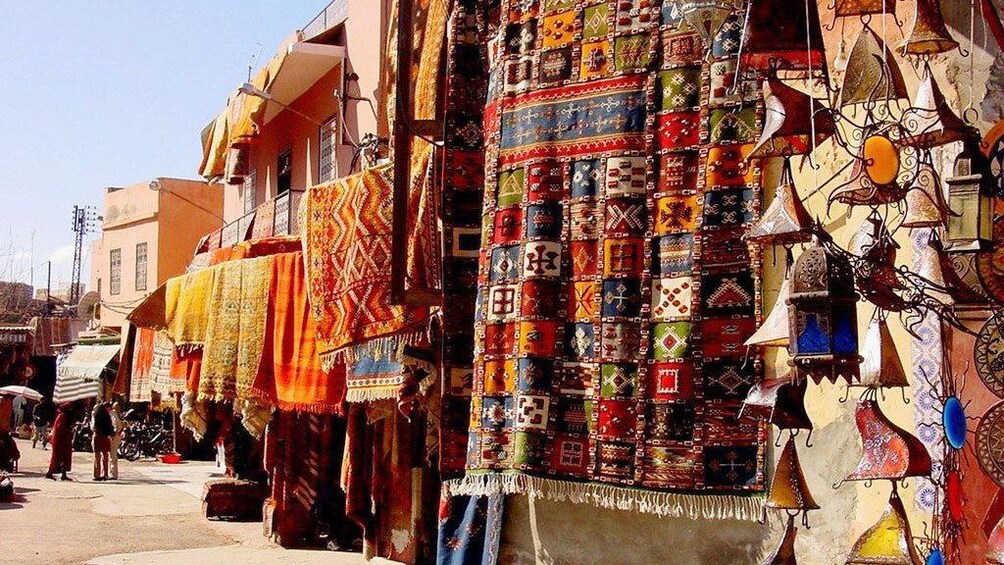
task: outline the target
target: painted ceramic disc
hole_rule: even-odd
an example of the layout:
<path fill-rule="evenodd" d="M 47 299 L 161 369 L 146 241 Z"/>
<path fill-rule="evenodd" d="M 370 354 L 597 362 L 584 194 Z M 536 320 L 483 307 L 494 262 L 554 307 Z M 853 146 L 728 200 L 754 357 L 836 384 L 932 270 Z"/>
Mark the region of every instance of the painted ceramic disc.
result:
<path fill-rule="evenodd" d="M 977 372 L 985 385 L 998 397 L 1004 398 L 1004 334 L 1002 334 L 1001 320 L 996 313 L 989 318 L 980 331 L 976 339 L 974 355 Z"/>
<path fill-rule="evenodd" d="M 1004 216 L 1000 216 L 994 221 L 993 234 L 994 243 L 991 250 L 977 254 L 977 271 L 980 281 L 990 297 L 999 303 L 1004 304 Z"/>
<path fill-rule="evenodd" d="M 881 135 L 874 135 L 867 138 L 864 143 L 863 154 L 866 163 L 865 168 L 866 173 L 873 182 L 879 185 L 887 185 L 895 181 L 900 171 L 900 159 L 898 151 L 891 140 Z"/>
<path fill-rule="evenodd" d="M 979 463 L 984 472 L 1000 487 L 1004 489 L 1004 402 L 1000 402 L 990 408 L 982 418 L 976 432 L 976 452 Z"/>
<path fill-rule="evenodd" d="M 945 436 L 950 446 L 956 450 L 960 449 L 964 446 L 966 438 L 967 428 L 966 418 L 963 405 L 957 397 L 951 396 L 946 401 L 943 408 L 943 424 L 945 432 Z"/>

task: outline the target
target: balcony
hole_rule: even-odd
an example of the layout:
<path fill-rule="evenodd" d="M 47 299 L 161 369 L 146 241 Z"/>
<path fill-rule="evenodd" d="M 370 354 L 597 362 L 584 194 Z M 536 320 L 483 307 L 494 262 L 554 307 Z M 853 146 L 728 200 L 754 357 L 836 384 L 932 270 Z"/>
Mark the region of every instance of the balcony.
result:
<path fill-rule="evenodd" d="M 307 41 L 324 33 L 334 27 L 344 22 L 347 18 L 347 6 L 348 0 L 332 0 L 328 5 L 303 28 L 301 32 L 303 41 Z"/>
<path fill-rule="evenodd" d="M 301 190 L 292 190 L 265 202 L 252 211 L 229 223 L 222 228 L 221 237 L 221 247 L 227 247 L 249 239 L 257 239 L 275 236 L 298 235 L 300 227 L 298 222 L 297 211 L 301 199 L 305 191 Z"/>

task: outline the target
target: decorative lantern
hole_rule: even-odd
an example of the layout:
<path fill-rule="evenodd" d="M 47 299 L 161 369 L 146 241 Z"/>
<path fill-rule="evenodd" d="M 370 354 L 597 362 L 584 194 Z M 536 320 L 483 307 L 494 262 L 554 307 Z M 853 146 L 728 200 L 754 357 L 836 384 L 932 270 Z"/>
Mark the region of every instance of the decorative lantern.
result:
<path fill-rule="evenodd" d="M 981 304 L 987 302 L 987 297 L 982 294 L 983 286 L 979 279 L 975 261 L 971 265 L 968 260 L 975 258 L 977 254 L 972 252 L 964 252 L 949 254 L 945 249 L 941 240 L 936 231 L 932 230 L 929 239 L 928 246 L 935 259 L 936 263 L 926 267 L 922 265 L 919 274 L 936 283 L 940 282 L 947 291 L 951 300 L 959 304 Z"/>
<path fill-rule="evenodd" d="M 767 499 L 766 506 L 770 508 L 804 513 L 810 510 L 819 509 L 808 488 L 800 464 L 795 446 L 794 436 L 790 436 L 778 460 Z"/>
<path fill-rule="evenodd" d="M 748 346 L 757 345 L 767 347 L 786 347 L 789 343 L 789 311 L 788 300 L 790 296 L 790 280 L 783 281 L 776 300 L 773 307 L 761 326 L 757 330 L 744 344 Z"/>
<path fill-rule="evenodd" d="M 854 273 L 857 285 L 863 297 L 880 308 L 891 311 L 902 311 L 906 306 L 906 301 L 897 293 L 905 288 L 899 277 L 895 262 L 899 245 L 895 242 L 879 215 L 874 211 L 867 219 L 852 241 L 852 246 L 861 259 L 854 264 Z"/>
<path fill-rule="evenodd" d="M 777 379 L 761 381 L 753 385 L 744 401 L 739 413 L 739 417 L 753 418 L 767 422 L 783 430 L 788 429 L 800 429 L 811 430 L 813 425 L 807 414 L 804 403 L 804 398 L 807 388 L 807 381 L 803 380 L 795 382 L 789 377 L 782 377 Z"/>
<path fill-rule="evenodd" d="M 908 387 L 910 385 L 884 315 L 877 311 L 868 328 L 861 346 L 861 352 L 863 359 L 860 369 L 860 381 L 857 385 L 873 389 L 882 388 Z"/>
<path fill-rule="evenodd" d="M 863 399 L 858 404 L 856 410 L 856 422 L 863 446 L 863 452 L 856 469 L 844 479 L 850 481 L 864 481 L 880 479 L 899 480 L 909 477 L 930 475 L 932 467 L 931 457 L 920 440 L 891 422 L 882 412 L 877 402 L 872 399 Z"/>
<path fill-rule="evenodd" d="M 791 172 L 790 160 L 785 159 L 780 180 L 773 200 L 757 221 L 743 237 L 744 240 L 765 245 L 789 245 L 811 241 L 813 222 L 797 192 Z"/>
<path fill-rule="evenodd" d="M 895 15 L 896 7 L 896 0 L 836 0 L 835 13 L 836 17 L 857 16 L 872 14 L 891 14 Z"/>
<path fill-rule="evenodd" d="M 988 539 L 988 544 L 986 557 L 987 565 L 1004 565 L 1004 518 L 1002 518 L 993 529 Z"/>
<path fill-rule="evenodd" d="M 948 206 L 955 213 L 948 218 L 948 241 L 947 250 L 952 251 L 975 251 L 988 249 L 992 242 L 993 221 L 992 223 L 993 203 L 991 191 L 985 189 L 982 168 L 983 161 L 978 150 L 971 143 L 956 157 L 953 176 L 946 179 L 948 187 Z"/>
<path fill-rule="evenodd" d="M 905 198 L 907 209 L 901 226 L 909 229 L 945 226 L 947 209 L 939 182 L 931 164 L 922 164 Z"/>
<path fill-rule="evenodd" d="M 902 165 L 898 148 L 886 135 L 873 128 L 865 139 L 858 156 L 855 160 L 850 181 L 834 190 L 831 199 L 853 206 L 858 205 L 876 206 L 901 201 L 905 196 L 908 190 L 901 185 L 898 179 Z"/>
<path fill-rule="evenodd" d="M 921 82 L 915 97 L 914 106 L 905 112 L 902 120 L 909 133 L 897 141 L 898 145 L 922 148 L 930 148 L 958 141 L 974 139 L 979 135 L 953 112 L 933 76 L 929 63 L 924 68 Z"/>
<path fill-rule="evenodd" d="M 841 88 L 839 107 L 874 102 L 878 100 L 890 100 L 907 99 L 908 95 L 902 73 L 891 52 L 872 29 L 865 27 L 859 35 L 851 51 L 843 84 Z"/>
<path fill-rule="evenodd" d="M 921 565 L 922 561 L 914 545 L 910 526 L 901 500 L 894 485 L 887 508 L 879 521 L 862 534 L 855 544 L 845 563 L 849 565 Z"/>
<path fill-rule="evenodd" d="M 939 0 L 917 0 L 916 10 L 913 28 L 909 37 L 903 44 L 901 48 L 903 55 L 931 56 L 949 51 L 958 47 L 959 43 L 952 38 L 945 23 L 941 9 Z"/>
<path fill-rule="evenodd" d="M 803 0 L 794 3 L 783 0 L 750 0 L 740 63 L 743 68 L 752 70 L 765 71 L 776 68 L 785 71 L 803 71 L 813 76 L 826 76 L 826 60 L 817 6 L 815 0 Z"/>
<path fill-rule="evenodd" d="M 762 135 L 748 158 L 773 157 L 810 153 L 814 147 L 835 134 L 836 128 L 831 111 L 812 97 L 785 84 L 774 75 L 764 81 L 763 91 L 765 115 Z"/>
<path fill-rule="evenodd" d="M 760 565 L 797 565 L 795 550 L 795 541 L 797 533 L 797 529 L 794 522 L 794 515 L 789 515 L 785 532 L 781 542 L 774 552 L 767 557 Z"/>
<path fill-rule="evenodd" d="M 829 251 L 822 245 L 817 244 L 804 250 L 796 262 L 791 277 L 791 294 L 788 302 L 790 309 L 790 350 L 792 357 L 788 363 L 794 367 L 796 377 L 800 379 L 808 377 L 818 384 L 824 377 L 833 382 L 840 377 L 851 383 L 858 375 L 860 359 L 858 353 L 856 304 L 858 296 L 854 290 L 854 279 L 850 264 L 844 258 Z"/>

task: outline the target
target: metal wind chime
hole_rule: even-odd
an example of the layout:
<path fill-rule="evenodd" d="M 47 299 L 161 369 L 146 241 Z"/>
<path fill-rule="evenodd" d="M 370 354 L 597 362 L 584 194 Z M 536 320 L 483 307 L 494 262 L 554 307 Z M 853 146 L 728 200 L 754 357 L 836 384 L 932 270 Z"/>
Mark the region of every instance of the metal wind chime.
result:
<path fill-rule="evenodd" d="M 795 440 L 800 432 L 813 430 L 803 400 L 809 383 L 838 382 L 863 389 L 854 414 L 864 450 L 858 465 L 843 481 L 890 481 L 891 491 L 886 511 L 851 547 L 846 564 L 944 564 L 945 538 L 958 532 L 952 525 L 961 500 L 957 459 L 966 437 L 964 406 L 953 393 L 942 398 L 947 464 L 938 489 L 948 492 L 949 509 L 935 515 L 932 536 L 918 545 L 897 490 L 899 483 L 911 477 L 931 477 L 933 460 L 923 442 L 890 421 L 879 406 L 885 390 L 911 386 L 889 329 L 890 314 L 896 314 L 909 332 L 928 315 L 966 332 L 951 306 L 972 291 L 954 269 L 952 254 L 984 249 L 993 237 L 986 165 L 980 158 L 971 108 L 960 117 L 949 106 L 930 68 L 931 58 L 960 48 L 946 27 L 938 0 L 918 0 L 910 34 L 904 43 L 892 48 L 878 31 L 896 20 L 896 0 L 833 0 L 834 26 L 856 17 L 862 28 L 848 53 L 842 36 L 834 68 L 844 76 L 839 87 L 831 87 L 816 1 L 749 0 L 740 57 L 740 80 L 762 83 L 763 133 L 748 158 L 780 161 L 780 179 L 773 199 L 744 238 L 753 248 L 784 247 L 786 276 L 775 305 L 746 345 L 789 350 L 788 374 L 756 385 L 746 399 L 741 416 L 761 419 L 788 433 L 768 492 L 767 506 L 787 516 L 785 535 L 764 565 L 795 564 L 796 516 L 808 527 L 807 512 L 818 508 L 801 470 Z M 847 250 L 837 245 L 802 202 L 830 185 L 828 204 L 865 207 L 871 211 Z M 795 183 L 791 160 L 798 157 L 818 170 L 810 155 L 823 143 L 831 143 L 849 159 L 846 165 L 803 197 Z M 916 272 L 897 264 L 896 230 L 930 229 L 927 267 Z M 942 179 L 935 164 L 934 149 L 958 142 L 964 147 L 949 178 Z M 911 102 L 897 57 L 905 58 L 919 69 L 920 85 Z M 862 300 L 874 306 L 866 334 L 858 339 L 857 305 Z M 942 375 L 930 375 L 940 383 L 951 380 Z M 795 246 L 803 247 L 797 260 L 793 260 Z"/>

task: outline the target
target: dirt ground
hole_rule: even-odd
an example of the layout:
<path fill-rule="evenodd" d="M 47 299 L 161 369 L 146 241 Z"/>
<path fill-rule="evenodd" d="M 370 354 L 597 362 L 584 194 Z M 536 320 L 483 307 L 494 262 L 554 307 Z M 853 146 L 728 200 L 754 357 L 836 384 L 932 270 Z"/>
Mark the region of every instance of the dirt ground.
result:
<path fill-rule="evenodd" d="M 200 462 L 166 465 L 154 461 L 120 462 L 119 481 L 92 482 L 92 456 L 88 453 L 74 453 L 71 481 L 52 481 L 45 478 L 50 452 L 32 448 L 30 442 L 18 440 L 21 456 L 19 472 L 13 475 L 17 495 L 14 502 L 0 503 L 0 564 L 37 565 L 64 565 L 87 563 L 96 565 L 143 564 L 200 565 L 287 563 L 292 564 L 350 564 L 365 563 L 359 555 L 317 551 L 294 551 L 281 549 L 263 536 L 260 523 L 231 523 L 208 521 L 202 517 L 199 496 L 203 482 L 217 471 L 213 464 Z"/>

